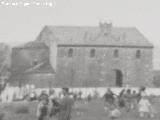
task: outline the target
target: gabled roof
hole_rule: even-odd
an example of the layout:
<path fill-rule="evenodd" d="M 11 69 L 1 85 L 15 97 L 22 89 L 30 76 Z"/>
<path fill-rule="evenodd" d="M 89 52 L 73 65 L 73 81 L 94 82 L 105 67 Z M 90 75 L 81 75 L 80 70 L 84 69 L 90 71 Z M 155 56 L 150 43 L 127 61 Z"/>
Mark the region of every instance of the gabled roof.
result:
<path fill-rule="evenodd" d="M 141 47 L 139 46 L 154 47 L 135 27 L 112 27 L 110 33 L 107 35 L 103 34 L 103 33 L 100 27 L 96 27 L 78 26 L 45 26 L 37 38 L 37 41 L 46 42 L 46 43 L 50 41 L 56 41 L 57 44 L 61 44 L 82 45 L 116 45 L 137 46 Z"/>

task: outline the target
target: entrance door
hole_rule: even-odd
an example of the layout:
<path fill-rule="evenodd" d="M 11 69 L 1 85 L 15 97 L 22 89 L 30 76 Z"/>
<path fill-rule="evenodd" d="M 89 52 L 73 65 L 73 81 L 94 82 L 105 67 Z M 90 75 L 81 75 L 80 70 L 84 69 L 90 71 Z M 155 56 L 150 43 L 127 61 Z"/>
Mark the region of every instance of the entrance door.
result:
<path fill-rule="evenodd" d="M 121 71 L 119 70 L 114 71 L 116 72 L 116 78 L 115 76 L 116 80 L 116 86 L 118 87 L 122 87 L 123 85 L 123 75 Z"/>

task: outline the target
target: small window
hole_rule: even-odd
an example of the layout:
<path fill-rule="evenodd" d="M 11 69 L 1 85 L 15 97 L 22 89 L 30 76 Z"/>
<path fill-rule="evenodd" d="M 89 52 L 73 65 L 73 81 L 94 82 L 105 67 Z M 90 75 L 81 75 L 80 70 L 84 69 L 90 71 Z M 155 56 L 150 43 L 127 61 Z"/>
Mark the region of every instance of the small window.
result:
<path fill-rule="evenodd" d="M 137 59 L 141 58 L 141 52 L 142 51 L 138 50 L 136 52 L 136 58 L 139 58 Z"/>
<path fill-rule="evenodd" d="M 114 52 L 114 57 L 117 58 L 119 57 L 119 51 L 116 49 Z"/>
<path fill-rule="evenodd" d="M 90 52 L 90 56 L 91 58 L 95 57 L 95 49 L 91 49 Z"/>
<path fill-rule="evenodd" d="M 68 57 L 73 57 L 73 49 L 71 47 L 68 51 Z"/>

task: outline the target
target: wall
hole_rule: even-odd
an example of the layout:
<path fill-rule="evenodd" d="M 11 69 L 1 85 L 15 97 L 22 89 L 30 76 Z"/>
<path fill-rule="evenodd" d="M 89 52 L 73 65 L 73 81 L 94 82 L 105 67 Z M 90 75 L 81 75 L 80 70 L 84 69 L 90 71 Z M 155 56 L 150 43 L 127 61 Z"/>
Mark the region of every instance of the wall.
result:
<path fill-rule="evenodd" d="M 116 79 L 115 72 L 116 69 L 121 70 L 123 77 L 123 86 L 129 85 L 134 87 L 135 86 L 139 86 L 143 85 L 148 86 L 152 86 L 153 75 L 152 74 L 152 49 L 146 48 L 135 48 L 113 47 L 73 47 L 72 45 L 73 51 L 73 57 L 68 58 L 68 51 L 71 47 L 62 46 L 58 46 L 55 52 L 55 45 L 53 48 L 47 49 L 45 47 L 40 49 L 14 49 L 12 55 L 12 61 L 13 75 L 16 76 L 13 80 L 19 80 L 18 74 L 24 71 L 32 66 L 32 62 L 36 59 L 41 62 L 50 58 L 50 61 L 56 70 L 56 80 L 53 85 L 57 87 L 66 87 L 70 86 L 77 87 L 96 87 L 115 86 Z M 91 58 L 90 55 L 90 50 L 95 48 L 95 57 Z M 136 51 L 141 49 L 141 58 L 137 59 L 136 56 Z M 114 53 L 115 49 L 119 51 L 119 57 L 117 58 L 114 57 Z M 55 53 L 57 53 L 57 59 L 55 54 Z"/>
<path fill-rule="evenodd" d="M 49 60 L 49 52 L 48 48 L 44 47 L 42 48 L 13 48 L 12 53 L 12 65 L 11 67 L 12 71 L 12 75 L 11 79 L 12 81 L 14 80 L 18 81 L 16 80 L 21 79 L 17 77 L 24 72 L 26 70 L 34 66 L 33 63 L 36 59 L 38 62 L 38 63 L 45 62 L 43 61 Z"/>
<path fill-rule="evenodd" d="M 146 48 L 126 48 L 120 47 L 122 48 L 110 47 L 96 47 L 96 54 L 94 58 L 90 58 L 90 51 L 93 47 L 73 47 L 73 57 L 71 58 L 68 57 L 67 54 L 70 47 L 60 46 L 62 47 L 58 47 L 57 59 L 56 82 L 56 86 L 60 86 L 89 87 L 100 87 L 111 86 L 115 86 L 115 69 L 118 69 L 122 71 L 123 75 L 123 86 L 129 85 L 132 86 L 139 86 L 143 85 L 148 86 L 152 86 L 153 75 L 152 74 L 152 49 Z M 136 56 L 136 50 L 141 50 L 141 58 L 137 59 Z M 115 49 L 119 50 L 119 57 L 115 58 L 113 54 Z"/>
<path fill-rule="evenodd" d="M 55 75 L 51 73 L 40 73 L 42 74 L 36 73 L 38 74 L 25 74 L 22 78 L 22 82 L 23 80 L 22 85 L 22 86 L 28 84 L 32 84 L 37 88 L 48 88 L 54 86 L 55 80 Z"/>

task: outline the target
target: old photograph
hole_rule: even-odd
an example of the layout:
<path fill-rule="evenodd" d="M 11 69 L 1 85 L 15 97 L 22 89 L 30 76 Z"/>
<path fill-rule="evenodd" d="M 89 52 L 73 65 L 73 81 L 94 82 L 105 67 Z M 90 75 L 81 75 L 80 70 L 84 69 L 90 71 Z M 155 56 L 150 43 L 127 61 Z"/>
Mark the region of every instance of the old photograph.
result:
<path fill-rule="evenodd" d="M 160 118 L 160 34 L 160 13 L 160 1 L 156 0 L 0 0 L 0 120 L 159 120 Z"/>

